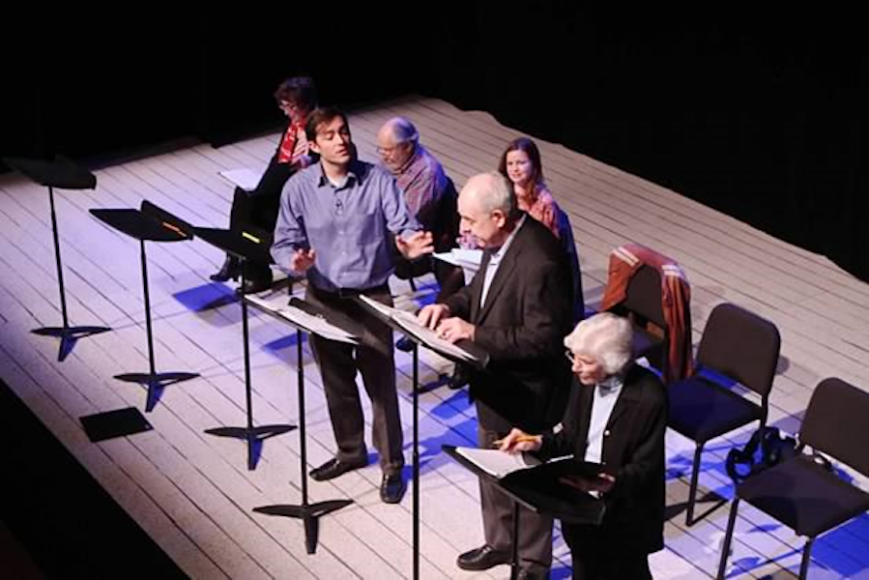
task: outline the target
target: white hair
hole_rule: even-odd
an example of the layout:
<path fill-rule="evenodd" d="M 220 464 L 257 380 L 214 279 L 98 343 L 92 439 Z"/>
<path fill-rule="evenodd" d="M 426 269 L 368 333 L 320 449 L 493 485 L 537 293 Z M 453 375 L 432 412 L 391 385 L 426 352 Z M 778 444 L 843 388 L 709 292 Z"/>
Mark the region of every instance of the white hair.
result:
<path fill-rule="evenodd" d="M 574 330 L 564 339 L 564 345 L 575 354 L 587 356 L 598 362 L 608 376 L 621 374 L 633 358 L 632 349 L 632 340 L 633 332 L 631 323 L 625 318 L 610 313 L 604 312 L 592 316 L 578 323 Z"/>
<path fill-rule="evenodd" d="M 479 189 L 478 198 L 481 209 L 486 213 L 490 213 L 495 210 L 499 210 L 503 212 L 505 216 L 514 217 L 518 210 L 517 201 L 512 183 L 504 176 L 496 171 L 490 171 L 474 177 L 483 178 L 488 178 L 490 187 L 484 187 Z"/>
<path fill-rule="evenodd" d="M 416 145 L 419 141 L 419 134 L 416 128 L 411 121 L 403 117 L 395 117 L 386 122 L 391 130 L 392 135 L 395 140 L 396 144 L 402 144 L 410 142 Z"/>

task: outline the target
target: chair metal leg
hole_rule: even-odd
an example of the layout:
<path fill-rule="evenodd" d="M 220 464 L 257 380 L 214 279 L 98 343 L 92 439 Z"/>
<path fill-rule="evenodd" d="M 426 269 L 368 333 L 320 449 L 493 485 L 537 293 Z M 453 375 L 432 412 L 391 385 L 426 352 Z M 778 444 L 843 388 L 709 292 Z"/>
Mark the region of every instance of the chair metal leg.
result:
<path fill-rule="evenodd" d="M 733 532 L 734 532 L 736 516 L 740 499 L 736 496 L 733 501 L 729 517 L 728 524 L 722 548 L 717 580 L 723 580 L 725 577 L 727 562 L 729 555 Z"/>
<path fill-rule="evenodd" d="M 807 540 L 804 546 L 799 578 L 801 580 L 805 580 L 807 576 L 808 571 L 811 558 L 811 553 L 813 545 L 815 538 L 810 536 Z"/>
<path fill-rule="evenodd" d="M 701 457 L 704 444 L 702 443 L 698 443 L 694 453 L 693 465 L 686 516 L 686 525 L 691 526 L 695 523 L 693 518 L 701 463 Z"/>

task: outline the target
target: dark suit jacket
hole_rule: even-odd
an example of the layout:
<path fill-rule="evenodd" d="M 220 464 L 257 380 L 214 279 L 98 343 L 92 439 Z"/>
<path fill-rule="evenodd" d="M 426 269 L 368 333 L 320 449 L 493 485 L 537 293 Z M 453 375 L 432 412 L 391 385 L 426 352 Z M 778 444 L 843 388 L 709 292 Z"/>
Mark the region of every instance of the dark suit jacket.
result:
<path fill-rule="evenodd" d="M 569 389 L 570 374 L 569 363 L 564 355 L 563 338 L 572 330 L 572 286 L 566 256 L 558 241 L 547 228 L 528 216 L 515 236 L 500 264 L 488 292 L 485 306 L 480 309 L 480 297 L 491 252 L 485 252 L 481 267 L 470 284 L 445 301 L 453 314 L 476 325 L 475 343 L 489 354 L 490 361 L 486 371 L 474 373 L 470 381 L 470 394 L 478 403 L 478 419 L 484 428 L 506 434 L 513 425 L 536 433 L 552 426 L 561 418 Z"/>
<path fill-rule="evenodd" d="M 604 497 L 607 509 L 602 527 L 579 526 L 580 533 L 600 534 L 617 546 L 635 549 L 644 553 L 651 553 L 663 548 L 663 530 L 665 499 L 665 436 L 668 407 L 666 389 L 654 373 L 638 365 L 633 365 L 627 372 L 624 385 L 605 429 L 602 458 L 607 471 L 616 475 L 616 484 Z M 563 429 L 556 435 L 545 435 L 540 455 L 545 458 L 572 454 L 578 458 L 585 458 L 593 397 L 593 389 L 574 380 L 567 408 L 562 423 Z"/>

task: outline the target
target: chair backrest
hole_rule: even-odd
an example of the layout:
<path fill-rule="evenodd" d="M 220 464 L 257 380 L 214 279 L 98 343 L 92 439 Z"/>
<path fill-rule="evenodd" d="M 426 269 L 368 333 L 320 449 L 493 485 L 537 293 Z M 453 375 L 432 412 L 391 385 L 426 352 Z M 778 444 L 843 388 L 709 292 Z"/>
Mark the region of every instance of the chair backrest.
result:
<path fill-rule="evenodd" d="M 460 219 L 458 213 L 457 205 L 458 193 L 454 183 L 451 178 L 447 177 L 447 184 L 441 198 L 434 221 L 433 229 L 435 252 L 442 252 L 447 251 L 451 248 L 456 246 L 456 240 L 459 234 L 459 225 Z"/>
<path fill-rule="evenodd" d="M 697 359 L 699 365 L 736 380 L 744 386 L 758 393 L 765 399 L 771 388 L 778 362 L 781 341 L 779 331 L 773 323 L 731 303 L 724 303 L 715 307 L 709 317 L 698 348 Z"/>
<path fill-rule="evenodd" d="M 644 264 L 636 272 L 630 280 L 627 287 L 626 296 L 621 306 L 658 326 L 666 332 L 667 324 L 664 315 L 662 303 L 662 283 L 660 275 L 657 270 Z"/>
<path fill-rule="evenodd" d="M 800 442 L 857 470 L 864 475 L 869 476 L 869 431 L 866 427 L 866 422 L 869 415 L 869 393 L 862 390 L 838 378 L 827 378 L 820 382 L 815 389 L 810 400 L 800 432 Z"/>

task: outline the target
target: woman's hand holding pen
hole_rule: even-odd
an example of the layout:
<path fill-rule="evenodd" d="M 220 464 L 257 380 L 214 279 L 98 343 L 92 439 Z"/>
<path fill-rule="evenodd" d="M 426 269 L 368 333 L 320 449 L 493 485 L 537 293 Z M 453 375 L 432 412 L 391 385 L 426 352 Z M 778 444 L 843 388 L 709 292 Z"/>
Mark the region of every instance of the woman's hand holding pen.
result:
<path fill-rule="evenodd" d="M 513 428 L 509 434 L 502 439 L 493 442 L 493 446 L 496 446 L 499 450 L 511 453 L 538 451 L 542 446 L 542 436 L 538 435 L 530 435 L 517 428 Z"/>

